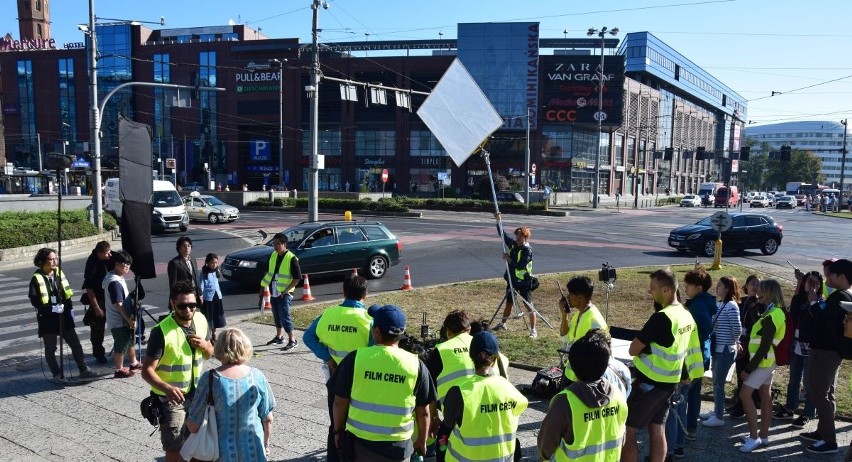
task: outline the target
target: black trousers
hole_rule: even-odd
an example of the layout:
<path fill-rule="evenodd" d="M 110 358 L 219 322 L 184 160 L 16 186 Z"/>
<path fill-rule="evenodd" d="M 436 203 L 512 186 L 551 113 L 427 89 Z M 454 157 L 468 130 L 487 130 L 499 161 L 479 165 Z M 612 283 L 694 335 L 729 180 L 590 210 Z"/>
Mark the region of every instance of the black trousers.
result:
<path fill-rule="evenodd" d="M 336 370 L 327 382 L 326 385 L 327 389 L 328 407 L 330 422 L 327 440 L 327 462 L 338 462 L 341 460 L 339 456 L 338 450 L 335 444 L 333 406 L 335 399 Z"/>
<path fill-rule="evenodd" d="M 103 317 L 94 317 L 90 329 L 90 339 L 92 346 L 92 355 L 97 358 L 105 357 L 106 353 L 103 343 L 105 338 L 106 324 L 106 319 L 104 315 Z"/>
<path fill-rule="evenodd" d="M 79 370 L 83 371 L 87 367 L 84 360 L 83 350 L 75 329 L 66 329 L 62 335 L 66 345 L 71 349 L 72 356 L 77 365 Z M 56 358 L 56 353 L 58 342 L 58 334 L 44 334 L 43 338 L 45 353 L 45 359 L 54 377 L 60 373 L 60 369 L 59 364 Z"/>

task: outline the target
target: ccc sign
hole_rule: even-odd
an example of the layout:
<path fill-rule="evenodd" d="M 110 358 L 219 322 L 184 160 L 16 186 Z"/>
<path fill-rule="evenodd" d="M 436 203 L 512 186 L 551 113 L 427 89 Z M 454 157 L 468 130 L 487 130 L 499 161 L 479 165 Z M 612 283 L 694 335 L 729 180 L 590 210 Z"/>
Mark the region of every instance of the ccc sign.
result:
<path fill-rule="evenodd" d="M 546 120 L 550 121 L 565 122 L 572 122 L 576 121 L 576 110 L 548 110 L 545 114 Z"/>

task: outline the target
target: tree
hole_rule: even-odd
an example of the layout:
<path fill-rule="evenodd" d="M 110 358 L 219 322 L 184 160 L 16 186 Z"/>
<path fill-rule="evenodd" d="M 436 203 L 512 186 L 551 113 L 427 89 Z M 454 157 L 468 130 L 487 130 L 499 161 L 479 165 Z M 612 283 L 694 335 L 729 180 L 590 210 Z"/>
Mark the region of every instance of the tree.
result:
<path fill-rule="evenodd" d="M 791 161 L 783 161 L 770 159 L 768 154 L 772 149 L 768 143 L 761 143 L 758 154 L 752 153 L 750 160 L 741 163 L 740 170 L 746 172 L 739 177 L 744 188 L 766 190 L 784 188 L 787 182 L 799 181 L 818 184 L 825 180 L 821 172 L 822 168 L 822 160 L 812 152 L 796 150 L 792 152 Z M 753 146 L 757 143 L 747 143 Z"/>
<path fill-rule="evenodd" d="M 487 175 L 483 175 L 478 180 L 476 184 L 475 190 L 479 198 L 488 200 L 493 198 L 489 179 Z M 493 174 L 494 184 L 496 191 L 504 191 L 509 189 L 510 184 L 505 176 L 498 174 Z"/>

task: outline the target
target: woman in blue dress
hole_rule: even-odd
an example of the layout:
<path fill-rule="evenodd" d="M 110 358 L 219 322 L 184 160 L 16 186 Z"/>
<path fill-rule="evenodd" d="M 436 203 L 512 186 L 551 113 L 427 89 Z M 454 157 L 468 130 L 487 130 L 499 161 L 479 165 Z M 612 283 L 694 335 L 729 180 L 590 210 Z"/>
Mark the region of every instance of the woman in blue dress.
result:
<path fill-rule="evenodd" d="M 190 432 L 197 432 L 202 421 L 207 403 L 206 397 L 211 383 L 209 375 L 212 374 L 213 397 L 218 428 L 220 461 L 266 461 L 269 455 L 269 445 L 275 400 L 267 380 L 262 372 L 245 364 L 254 354 L 250 339 L 238 328 L 224 328 L 219 331 L 214 349 L 214 357 L 222 363 L 220 367 L 205 372 L 200 376 L 195 394 L 200 399 L 194 399 L 187 416 L 186 425 Z"/>

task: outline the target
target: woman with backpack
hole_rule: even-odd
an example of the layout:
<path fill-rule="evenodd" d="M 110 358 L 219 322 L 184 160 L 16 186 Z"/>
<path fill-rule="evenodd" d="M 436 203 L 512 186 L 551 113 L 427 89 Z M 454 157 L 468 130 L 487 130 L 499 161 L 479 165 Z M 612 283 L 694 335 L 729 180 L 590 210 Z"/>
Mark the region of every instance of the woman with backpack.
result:
<path fill-rule="evenodd" d="M 748 421 L 749 435 L 744 438 L 740 451 L 746 453 L 769 444 L 769 429 L 772 413 L 771 384 L 777 367 L 775 349 L 784 337 L 786 330 L 786 318 L 788 314 L 785 309 L 782 290 L 778 282 L 772 278 L 760 282 L 757 291 L 757 299 L 766 304 L 766 309 L 750 330 L 748 339 L 747 354 L 748 361 L 740 375 L 743 385 L 739 395 Z M 751 397 L 754 390 L 759 390 L 761 402 L 761 420 L 759 429 L 757 419 L 757 409 Z"/>

